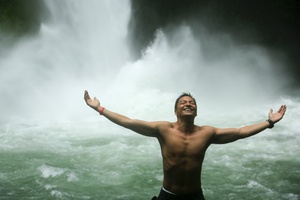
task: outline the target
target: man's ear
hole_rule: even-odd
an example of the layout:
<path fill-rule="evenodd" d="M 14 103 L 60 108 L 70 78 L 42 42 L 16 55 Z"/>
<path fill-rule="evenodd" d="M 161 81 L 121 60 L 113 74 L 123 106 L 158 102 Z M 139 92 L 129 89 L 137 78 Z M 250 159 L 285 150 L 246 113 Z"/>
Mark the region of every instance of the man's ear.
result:
<path fill-rule="evenodd" d="M 176 110 L 175 108 L 174 113 L 177 117 L 177 109 Z"/>

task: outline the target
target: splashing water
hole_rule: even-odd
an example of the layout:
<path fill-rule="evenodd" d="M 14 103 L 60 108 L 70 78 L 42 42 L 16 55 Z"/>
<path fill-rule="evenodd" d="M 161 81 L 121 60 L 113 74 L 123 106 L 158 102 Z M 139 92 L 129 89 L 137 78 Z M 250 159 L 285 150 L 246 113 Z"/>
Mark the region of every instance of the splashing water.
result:
<path fill-rule="evenodd" d="M 287 97 L 279 90 L 285 80 L 284 76 L 279 77 L 271 71 L 273 66 L 281 64 L 270 56 L 264 48 L 256 46 L 246 47 L 236 46 L 228 38 L 225 56 L 209 60 L 202 54 L 205 50 L 201 44 L 207 35 L 195 35 L 188 25 L 180 25 L 170 32 L 158 30 L 153 43 L 148 46 L 139 60 L 132 61 L 129 56 L 127 25 L 130 17 L 130 2 L 121 0 L 77 2 L 59 0 L 46 2 L 52 17 L 42 25 L 39 34 L 22 40 L 6 55 L 0 58 L 0 83 L 1 100 L 0 147 L 1 158 L 0 179 L 0 199 L 119 199 L 148 199 L 157 194 L 161 186 L 162 170 L 159 145 L 155 139 L 143 137 L 115 125 L 95 113 L 84 104 L 83 97 L 83 89 L 88 89 L 92 95 L 97 96 L 105 107 L 129 116 L 146 120 L 167 120 L 174 121 L 173 106 L 176 97 L 183 91 L 192 92 L 197 99 L 199 112 L 195 122 L 200 125 L 206 124 L 221 127 L 237 127 L 265 120 L 270 107 L 275 109 L 281 104 L 288 104 L 287 116 L 275 128 L 248 139 L 225 145 L 213 145 L 208 150 L 203 169 L 203 190 L 207 199 L 279 199 L 289 199 L 296 200 L 299 196 L 300 171 L 299 146 L 299 96 Z M 217 43 L 225 38 L 215 38 L 214 48 L 220 48 Z"/>

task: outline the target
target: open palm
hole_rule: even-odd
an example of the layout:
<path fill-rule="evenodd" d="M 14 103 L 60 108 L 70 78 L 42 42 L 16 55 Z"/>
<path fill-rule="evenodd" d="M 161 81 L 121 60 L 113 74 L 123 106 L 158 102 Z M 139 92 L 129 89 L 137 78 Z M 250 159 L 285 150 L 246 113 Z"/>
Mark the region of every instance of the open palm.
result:
<path fill-rule="evenodd" d="M 272 108 L 269 113 L 269 119 L 270 119 L 275 123 L 281 120 L 283 117 L 286 111 L 286 105 L 282 105 L 277 112 L 273 113 L 273 112 Z"/>
<path fill-rule="evenodd" d="M 96 109 L 100 106 L 100 102 L 99 101 L 95 96 L 94 99 L 91 99 L 87 90 L 85 90 L 84 95 L 84 99 L 87 105 L 96 110 L 98 110 Z"/>

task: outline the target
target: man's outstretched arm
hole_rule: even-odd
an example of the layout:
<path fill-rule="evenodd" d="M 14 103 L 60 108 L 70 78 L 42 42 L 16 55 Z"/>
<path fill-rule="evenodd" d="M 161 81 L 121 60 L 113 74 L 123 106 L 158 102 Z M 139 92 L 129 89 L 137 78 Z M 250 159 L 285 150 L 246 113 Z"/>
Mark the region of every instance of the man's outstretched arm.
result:
<path fill-rule="evenodd" d="M 100 102 L 95 96 L 93 100 L 90 97 L 88 91 L 85 90 L 84 95 L 84 99 L 87 105 L 89 106 L 114 123 L 124 127 L 132 130 L 138 133 L 146 136 L 157 137 L 159 133 L 158 128 L 159 124 L 163 123 L 161 122 L 148 122 L 140 120 L 134 119 L 129 118 L 123 115 L 110 111 L 106 109 L 100 105 Z"/>
<path fill-rule="evenodd" d="M 212 143 L 222 144 L 231 142 L 254 135 L 266 129 L 267 128 L 271 128 L 273 127 L 275 123 L 279 122 L 283 117 L 286 111 L 286 105 L 282 105 L 277 112 L 273 113 L 273 112 L 272 108 L 269 113 L 269 117 L 267 121 L 263 121 L 263 122 L 247 126 L 245 126 L 241 128 L 228 128 L 222 129 L 216 128 L 214 132 L 215 133 L 213 139 L 212 138 Z"/>

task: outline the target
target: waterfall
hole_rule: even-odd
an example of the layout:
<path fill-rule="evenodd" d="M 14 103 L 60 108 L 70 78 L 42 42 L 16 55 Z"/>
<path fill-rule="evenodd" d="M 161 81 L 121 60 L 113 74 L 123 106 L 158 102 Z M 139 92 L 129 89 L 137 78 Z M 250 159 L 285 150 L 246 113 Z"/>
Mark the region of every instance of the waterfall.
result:
<path fill-rule="evenodd" d="M 299 96 L 288 97 L 282 89 L 288 80 L 285 74 L 280 74 L 274 69 L 284 67 L 286 61 L 262 46 L 236 44 L 228 34 L 219 34 L 209 35 L 204 26 L 202 31 L 196 31 L 187 23 L 180 23 L 165 29 L 157 29 L 153 41 L 141 52 L 142 56 L 135 60 L 131 58 L 132 37 L 129 23 L 131 16 L 131 2 L 127 0 L 92 0 L 88 1 L 54 0 L 44 1 L 49 12 L 49 17 L 42 24 L 38 33 L 21 39 L 12 48 L 0 47 L 6 51 L 0 56 L 0 163 L 0 198 L 75 199 L 150 199 L 159 192 L 162 179 L 161 161 L 159 145 L 155 139 L 143 137 L 113 124 L 86 106 L 82 95 L 86 88 L 92 97 L 96 96 L 107 109 L 135 118 L 146 120 L 176 120 L 173 111 L 175 100 L 182 92 L 191 92 L 197 101 L 198 115 L 195 122 L 200 126 L 204 124 L 220 127 L 238 127 L 265 120 L 270 108 L 277 109 L 280 104 L 288 104 L 288 110 L 284 119 L 275 128 L 248 139 L 225 145 L 214 145 L 208 149 L 203 168 L 203 190 L 207 199 L 224 199 L 224 195 L 231 199 L 240 199 L 251 195 L 251 199 L 294 200 L 298 199 L 299 172 Z"/>
<path fill-rule="evenodd" d="M 3 107 L 5 117 L 49 117 L 55 118 L 75 116 L 85 114 L 77 109 L 82 105 L 82 93 L 84 89 L 89 89 L 92 94 L 99 96 L 103 103 L 121 109 L 130 108 L 133 104 L 137 111 L 150 106 L 159 107 L 163 104 L 170 111 L 169 101 L 173 102 L 174 98 L 183 92 L 192 92 L 199 100 L 204 110 L 218 109 L 238 109 L 238 105 L 250 106 L 268 102 L 271 98 L 279 98 L 284 94 L 280 91 L 284 77 L 273 72 L 274 67 L 283 64 L 280 60 L 274 60 L 267 50 L 258 46 L 239 46 L 234 44 L 228 35 L 221 35 L 213 39 L 206 34 L 198 35 L 187 25 L 179 25 L 170 31 L 157 30 L 154 41 L 145 49 L 141 58 L 134 61 L 130 58 L 128 38 L 128 24 L 130 17 L 130 1 L 92 1 L 88 3 L 81 1 L 45 1 L 49 10 L 50 18 L 42 24 L 38 34 L 20 41 L 6 55 L 1 58 L 1 84 L 0 93 L 7 98 L 1 98 L 1 105 L 12 105 Z M 210 49 L 204 49 L 201 41 L 210 41 Z M 207 51 L 211 51 L 213 59 L 208 59 L 204 56 Z M 219 50 L 224 53 L 218 55 Z M 158 96 L 161 100 L 157 101 Z"/>

